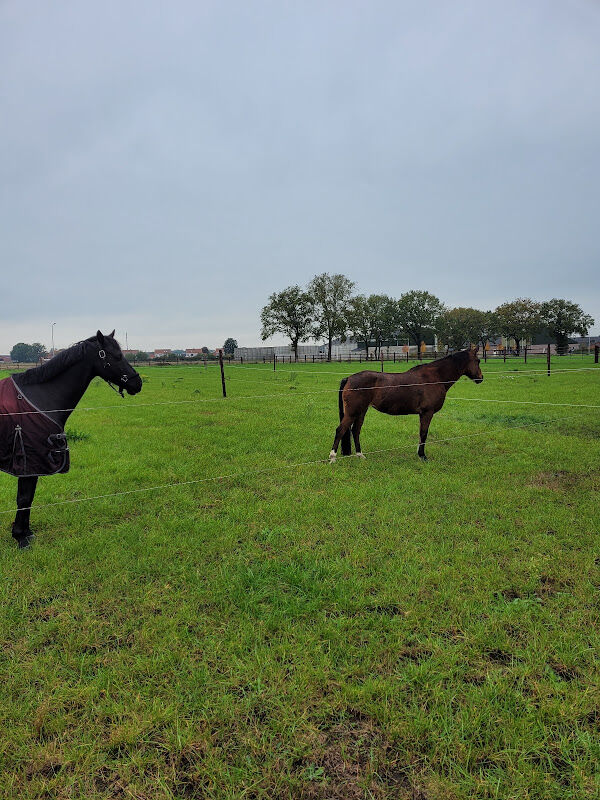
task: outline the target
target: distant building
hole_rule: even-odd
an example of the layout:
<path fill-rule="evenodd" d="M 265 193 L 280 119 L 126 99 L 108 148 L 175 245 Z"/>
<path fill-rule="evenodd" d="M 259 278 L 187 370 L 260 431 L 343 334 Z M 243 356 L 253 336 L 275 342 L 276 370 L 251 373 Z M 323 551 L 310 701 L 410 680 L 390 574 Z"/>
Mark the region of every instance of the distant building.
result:
<path fill-rule="evenodd" d="M 10 355 L 0 355 L 0 362 L 5 362 L 7 363 L 12 362 Z"/>
<path fill-rule="evenodd" d="M 172 349 L 157 349 L 153 351 L 155 352 L 149 354 L 150 359 L 162 358 L 166 357 L 172 354 Z"/>
<path fill-rule="evenodd" d="M 185 358 L 189 358 L 197 356 L 202 356 L 203 352 L 202 348 L 186 348 L 185 353 Z"/>

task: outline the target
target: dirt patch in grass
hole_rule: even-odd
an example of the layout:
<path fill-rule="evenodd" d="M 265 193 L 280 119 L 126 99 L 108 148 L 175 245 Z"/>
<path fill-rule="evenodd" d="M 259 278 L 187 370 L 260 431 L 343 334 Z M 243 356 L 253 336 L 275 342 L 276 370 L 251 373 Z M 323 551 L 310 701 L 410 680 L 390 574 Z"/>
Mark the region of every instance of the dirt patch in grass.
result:
<path fill-rule="evenodd" d="M 582 484 L 597 480 L 600 475 L 600 470 L 595 470 L 589 473 L 577 473 L 564 470 L 556 471 L 544 471 L 537 473 L 530 478 L 527 485 L 531 487 L 545 488 L 554 491 L 567 491 L 576 489 Z"/>
<path fill-rule="evenodd" d="M 381 800 L 388 797 L 400 800 L 427 800 L 426 794 L 411 777 L 412 770 L 400 753 L 396 752 L 376 721 L 360 714 L 354 715 L 334 722 L 319 737 L 319 752 L 311 758 L 301 759 L 296 766 L 305 783 L 299 797 L 303 800 Z"/>
<path fill-rule="evenodd" d="M 495 664 L 505 665 L 509 665 L 515 662 L 519 662 L 522 660 L 511 653 L 501 649 L 497 648 L 491 650 L 486 653 L 488 660 Z"/>
<path fill-rule="evenodd" d="M 578 669 L 574 667 L 570 667 L 561 662 L 555 661 L 551 661 L 548 665 L 561 680 L 568 682 L 572 681 L 579 677 L 580 674 Z"/>

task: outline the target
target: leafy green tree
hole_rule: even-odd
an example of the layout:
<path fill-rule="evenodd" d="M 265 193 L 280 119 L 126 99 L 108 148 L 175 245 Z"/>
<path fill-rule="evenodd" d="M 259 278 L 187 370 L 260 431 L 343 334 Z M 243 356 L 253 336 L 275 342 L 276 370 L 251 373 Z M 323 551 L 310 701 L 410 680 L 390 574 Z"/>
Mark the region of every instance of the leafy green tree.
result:
<path fill-rule="evenodd" d="M 332 342 L 334 338 L 339 337 L 343 342 L 346 338 L 348 328 L 346 317 L 349 304 L 355 284 L 348 278 L 341 274 L 333 274 L 323 273 L 314 277 L 308 285 L 307 292 L 312 302 L 314 309 L 313 336 L 317 338 L 322 336 L 326 337 L 328 344 L 328 361 L 331 361 Z"/>
<path fill-rule="evenodd" d="M 434 295 L 426 291 L 413 290 L 402 294 L 397 302 L 397 320 L 401 332 L 418 347 L 427 333 L 435 332 L 438 327 L 438 319 L 445 310 L 443 303 Z"/>
<path fill-rule="evenodd" d="M 238 346 L 238 342 L 234 339 L 230 337 L 231 338 L 227 338 L 223 346 L 223 350 L 226 355 L 233 355 L 235 350 Z"/>
<path fill-rule="evenodd" d="M 469 307 L 458 307 L 444 311 L 438 319 L 437 328 L 438 337 L 444 345 L 456 350 L 464 349 L 471 344 L 480 344 L 485 347 L 486 343 L 496 338 L 497 334 L 497 324 L 494 314 Z"/>
<path fill-rule="evenodd" d="M 149 359 L 149 355 L 147 352 L 143 351 L 138 351 L 134 354 L 133 359 L 135 361 L 142 361 L 147 360 Z"/>
<path fill-rule="evenodd" d="M 47 350 L 44 345 L 38 342 L 36 342 L 31 345 L 32 353 L 34 357 L 32 360 L 37 361 L 48 356 Z"/>
<path fill-rule="evenodd" d="M 375 357 L 377 357 L 383 341 L 389 341 L 397 330 L 397 307 L 394 299 L 386 295 L 377 295 L 373 294 L 369 296 L 359 295 L 350 299 L 349 306 L 346 316 L 347 329 L 351 336 L 359 343 L 364 343 L 368 359 L 370 343 L 375 341 Z"/>
<path fill-rule="evenodd" d="M 310 296 L 298 286 L 294 285 L 270 295 L 267 303 L 261 311 L 261 321 L 262 325 L 261 336 L 263 341 L 278 333 L 284 334 L 290 341 L 296 357 L 298 356 L 298 346 L 300 342 L 306 341 L 312 336 L 313 306 Z"/>
<path fill-rule="evenodd" d="M 36 355 L 31 345 L 26 343 L 20 342 L 13 347 L 10 354 L 12 361 L 16 362 L 29 363 L 37 361 Z"/>
<path fill-rule="evenodd" d="M 540 313 L 542 321 L 556 342 L 557 352 L 565 352 L 568 347 L 568 337 L 577 331 L 582 337 L 586 335 L 590 327 L 594 325 L 594 319 L 589 315 L 584 313 L 580 306 L 573 302 L 563 299 L 555 298 L 541 304 Z"/>
<path fill-rule="evenodd" d="M 520 352 L 520 344 L 522 340 L 529 341 L 543 326 L 540 304 L 530 298 L 518 298 L 512 301 L 499 305 L 494 312 L 498 321 L 498 331 L 508 339 L 513 338 L 518 356 Z"/>
<path fill-rule="evenodd" d="M 346 322 L 349 333 L 359 344 L 364 342 L 367 358 L 369 357 L 369 349 L 370 343 L 373 337 L 373 321 L 367 297 L 364 295 L 358 295 L 350 299 L 348 309 L 346 315 Z"/>
<path fill-rule="evenodd" d="M 398 326 L 398 309 L 396 301 L 393 298 L 386 295 L 370 295 L 368 299 L 369 305 L 372 311 L 373 330 L 373 337 L 376 346 L 376 350 L 375 354 L 376 358 L 380 355 L 383 342 L 388 341 L 393 337 L 397 330 Z"/>

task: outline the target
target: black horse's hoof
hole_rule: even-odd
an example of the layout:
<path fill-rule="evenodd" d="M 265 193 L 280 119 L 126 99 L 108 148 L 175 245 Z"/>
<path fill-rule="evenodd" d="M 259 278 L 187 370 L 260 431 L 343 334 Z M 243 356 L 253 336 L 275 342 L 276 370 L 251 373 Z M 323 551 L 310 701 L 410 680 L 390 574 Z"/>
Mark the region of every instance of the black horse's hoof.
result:
<path fill-rule="evenodd" d="M 423 462 L 427 462 L 428 460 L 427 456 L 423 454 L 424 455 L 419 455 L 419 457 Z"/>
<path fill-rule="evenodd" d="M 35 538 L 35 534 L 30 534 L 23 537 L 17 539 L 18 549 L 26 549 L 30 547 L 33 542 Z"/>

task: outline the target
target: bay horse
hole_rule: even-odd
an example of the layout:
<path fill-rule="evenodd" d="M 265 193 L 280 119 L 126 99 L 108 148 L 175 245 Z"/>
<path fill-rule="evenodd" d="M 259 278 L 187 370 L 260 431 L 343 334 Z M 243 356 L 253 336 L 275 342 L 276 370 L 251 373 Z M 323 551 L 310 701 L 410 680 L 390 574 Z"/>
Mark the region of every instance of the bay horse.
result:
<path fill-rule="evenodd" d="M 340 440 L 342 445 L 342 455 L 351 455 L 351 432 L 353 437 L 357 456 L 363 458 L 360 443 L 360 433 L 367 410 L 371 406 L 384 413 L 392 415 L 420 414 L 420 433 L 418 456 L 426 462 L 425 447 L 428 431 L 433 415 L 443 407 L 447 391 L 463 374 L 479 385 L 483 380 L 476 346 L 438 359 L 428 364 L 418 365 L 403 373 L 386 373 L 371 371 L 362 371 L 342 380 L 338 394 L 340 423 L 337 428 L 330 456 L 330 463 L 335 461 Z"/>
<path fill-rule="evenodd" d="M 99 331 L 95 335 L 61 352 L 42 365 L 0 381 L 0 469 L 18 478 L 16 517 L 12 526 L 12 534 L 20 549 L 28 547 L 34 538 L 30 525 L 30 513 L 39 476 L 67 472 L 70 466 L 68 445 L 64 431 L 66 421 L 79 402 L 94 376 L 100 377 L 123 396 L 124 391 L 131 395 L 139 393 L 142 387 L 141 378 L 124 356 L 114 334 L 104 335 Z"/>

